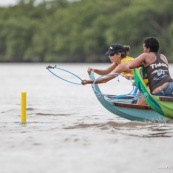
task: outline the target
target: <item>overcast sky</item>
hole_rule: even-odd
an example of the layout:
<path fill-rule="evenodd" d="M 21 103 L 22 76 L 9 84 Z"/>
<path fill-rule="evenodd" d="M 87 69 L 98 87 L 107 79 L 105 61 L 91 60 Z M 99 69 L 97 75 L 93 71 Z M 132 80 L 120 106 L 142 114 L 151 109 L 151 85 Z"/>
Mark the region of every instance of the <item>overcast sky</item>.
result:
<path fill-rule="evenodd" d="M 0 6 L 7 6 L 17 4 L 18 1 L 19 3 L 19 0 L 0 0 Z M 37 2 L 42 2 L 42 0 L 37 0 Z M 45 0 L 48 1 L 53 1 L 51 0 Z"/>
<path fill-rule="evenodd" d="M 6 6 L 15 4 L 17 1 L 18 0 L 0 0 L 0 6 Z"/>

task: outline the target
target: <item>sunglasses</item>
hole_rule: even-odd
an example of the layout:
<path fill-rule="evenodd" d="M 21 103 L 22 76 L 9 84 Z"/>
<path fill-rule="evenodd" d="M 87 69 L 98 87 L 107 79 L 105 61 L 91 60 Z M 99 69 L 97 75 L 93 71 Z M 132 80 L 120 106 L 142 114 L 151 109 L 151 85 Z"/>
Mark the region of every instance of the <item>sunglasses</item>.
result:
<path fill-rule="evenodd" d="M 113 56 L 117 53 L 113 53 L 108 56 Z"/>

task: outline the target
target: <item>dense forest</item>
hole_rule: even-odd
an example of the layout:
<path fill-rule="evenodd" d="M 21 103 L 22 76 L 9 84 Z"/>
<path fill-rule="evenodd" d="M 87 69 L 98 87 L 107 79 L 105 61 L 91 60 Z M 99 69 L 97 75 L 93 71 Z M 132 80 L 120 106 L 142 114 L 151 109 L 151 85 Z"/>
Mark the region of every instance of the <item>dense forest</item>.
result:
<path fill-rule="evenodd" d="M 0 7 L 0 62 L 105 62 L 109 59 L 104 55 L 111 43 L 117 42 L 122 44 L 131 45 L 130 55 L 134 57 L 143 52 L 142 42 L 146 37 L 153 36 L 157 38 L 160 42 L 160 52 L 165 54 L 170 62 L 173 61 L 173 23 L 172 19 L 173 15 L 173 0 L 168 0 L 164 1 L 160 0 L 81 0 L 56 0 L 42 1 L 39 3 L 34 0 L 19 0 L 16 5 L 5 7 Z"/>

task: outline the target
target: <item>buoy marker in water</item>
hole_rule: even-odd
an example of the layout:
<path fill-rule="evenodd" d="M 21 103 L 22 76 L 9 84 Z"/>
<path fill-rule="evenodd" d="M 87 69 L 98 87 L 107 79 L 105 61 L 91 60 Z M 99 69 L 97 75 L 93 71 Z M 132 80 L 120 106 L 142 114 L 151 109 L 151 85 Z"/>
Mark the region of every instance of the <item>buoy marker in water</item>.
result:
<path fill-rule="evenodd" d="M 26 123 L 26 95 L 27 95 L 25 91 L 22 91 L 21 94 L 21 123 Z"/>

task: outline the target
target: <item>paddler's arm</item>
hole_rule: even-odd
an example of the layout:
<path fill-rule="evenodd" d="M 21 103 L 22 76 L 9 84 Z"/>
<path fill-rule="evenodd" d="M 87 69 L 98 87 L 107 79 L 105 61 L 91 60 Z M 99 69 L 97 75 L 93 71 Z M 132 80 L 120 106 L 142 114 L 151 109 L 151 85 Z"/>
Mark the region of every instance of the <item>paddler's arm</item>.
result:
<path fill-rule="evenodd" d="M 117 67 L 117 64 L 115 63 L 113 63 L 110 65 L 105 69 L 98 69 L 90 67 L 88 67 L 87 72 L 90 74 L 91 71 L 99 75 L 109 74 L 111 72 Z"/>
<path fill-rule="evenodd" d="M 126 61 L 128 62 L 124 62 L 118 65 L 112 72 L 112 73 L 119 74 L 123 72 L 130 73 L 131 73 L 132 70 L 129 68 L 129 65 L 130 61 Z"/>
<path fill-rule="evenodd" d="M 97 79 L 95 83 L 97 84 L 101 83 L 105 83 L 112 79 L 116 77 L 115 75 L 111 76 L 107 76 L 102 78 L 99 78 L 98 81 Z M 93 84 L 94 81 L 93 80 L 89 80 L 83 79 L 85 80 L 82 80 L 81 84 L 84 85 L 89 84 Z"/>
<path fill-rule="evenodd" d="M 120 64 L 107 76 L 102 78 L 98 78 L 100 79 L 96 80 L 96 84 L 103 83 L 105 83 L 109 81 L 118 76 L 118 74 L 119 74 L 125 71 L 127 72 L 131 72 L 131 69 L 128 68 L 128 62 L 124 62 Z M 83 85 L 88 84 L 92 84 L 93 82 L 93 80 L 82 80 L 82 82 L 81 82 Z"/>
<path fill-rule="evenodd" d="M 137 68 L 145 64 L 146 53 L 144 53 L 140 55 L 136 58 L 130 62 L 129 67 L 131 69 Z"/>

